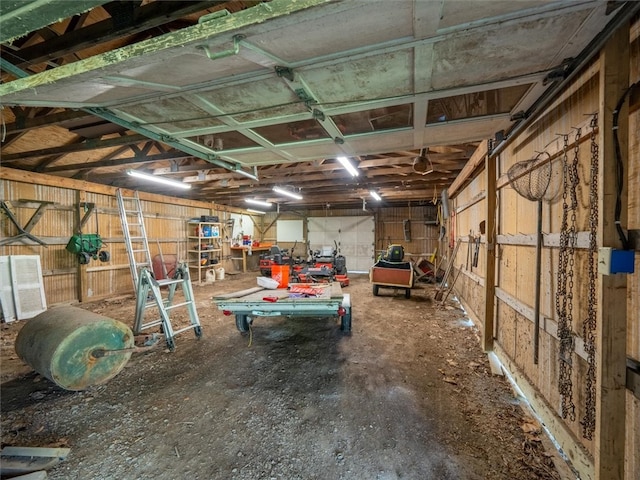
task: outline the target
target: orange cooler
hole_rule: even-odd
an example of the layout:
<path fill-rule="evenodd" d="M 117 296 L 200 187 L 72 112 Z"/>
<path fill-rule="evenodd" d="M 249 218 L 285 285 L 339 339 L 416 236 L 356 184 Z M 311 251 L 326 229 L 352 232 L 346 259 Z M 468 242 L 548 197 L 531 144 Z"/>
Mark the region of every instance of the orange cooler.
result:
<path fill-rule="evenodd" d="M 278 281 L 278 288 L 287 288 L 289 283 L 289 265 L 271 265 L 271 279 Z"/>

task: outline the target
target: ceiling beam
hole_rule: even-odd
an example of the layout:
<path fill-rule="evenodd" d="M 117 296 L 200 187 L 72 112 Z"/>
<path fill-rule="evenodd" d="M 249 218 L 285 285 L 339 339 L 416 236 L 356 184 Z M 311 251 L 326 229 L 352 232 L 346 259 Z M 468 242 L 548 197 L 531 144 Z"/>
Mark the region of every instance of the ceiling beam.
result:
<path fill-rule="evenodd" d="M 111 17 L 82 28 L 77 29 L 63 35 L 21 50 L 14 56 L 20 62 L 13 61 L 18 67 L 25 68 L 34 64 L 56 59 L 71 53 L 125 36 L 130 35 L 154 28 L 190 14 L 198 12 L 223 2 L 211 0 L 207 1 L 158 1 L 133 9 L 126 25 L 118 25 L 118 21 Z M 10 61 L 13 56 L 11 51 L 4 52 Z"/>
<path fill-rule="evenodd" d="M 76 164 L 60 165 L 60 166 L 47 169 L 45 173 L 56 173 L 65 171 L 82 170 L 90 170 L 98 168 L 150 163 L 166 160 L 180 160 L 194 157 L 182 152 L 175 151 L 173 152 L 163 153 L 154 155 L 138 156 L 123 158 L 104 158 L 98 161 Z M 210 169 L 213 165 L 207 164 L 199 167 L 199 169 Z"/>
<path fill-rule="evenodd" d="M 92 116 L 88 113 L 83 111 L 66 110 L 58 113 L 37 116 L 33 118 L 21 118 L 17 116 L 14 122 L 6 125 L 6 130 L 7 134 L 20 132 L 36 128 L 49 126 L 61 123 L 61 122 Z"/>
<path fill-rule="evenodd" d="M 90 139 L 80 144 L 74 144 L 65 146 L 49 148 L 9 154 L 3 154 L 2 158 L 3 162 L 13 162 L 30 158 L 67 153 L 86 151 L 138 143 L 148 140 L 145 135 L 127 135 L 120 137 L 103 140 Z"/>
<path fill-rule="evenodd" d="M 86 11 L 105 3 L 110 0 L 77 0 L 69 2 L 36 2 L 32 1 L 14 2 L 0 2 L 0 43 L 5 43 L 56 22 L 67 17 Z"/>

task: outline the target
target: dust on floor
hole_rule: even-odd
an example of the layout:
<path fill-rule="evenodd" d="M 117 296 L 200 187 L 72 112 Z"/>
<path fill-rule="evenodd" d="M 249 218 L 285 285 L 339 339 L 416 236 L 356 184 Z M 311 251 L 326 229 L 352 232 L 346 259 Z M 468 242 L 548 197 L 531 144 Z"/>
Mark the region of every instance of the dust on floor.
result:
<path fill-rule="evenodd" d="M 487 358 L 479 346 L 478 332 L 453 297 L 441 308 L 433 302 L 434 286 L 420 283 L 406 300 L 403 291 L 383 290 L 373 297 L 367 276 L 353 276 L 345 291 L 351 294 L 354 327 L 349 335 L 341 332 L 337 318 L 255 318 L 250 335 L 238 333 L 233 316 L 224 316 L 210 300 L 215 295 L 256 286 L 256 273 L 227 276 L 223 282 L 194 287 L 204 336 L 197 341 L 192 331 L 177 336 L 175 353 L 161 347 L 133 356 L 123 371 L 107 383 L 79 392 L 64 391 L 23 364 L 13 351 L 13 342 L 22 322 L 2 325 L 2 445 L 71 447 L 69 458 L 48 472 L 50 480 L 194 479 L 478 479 L 562 479 L 554 465 L 555 454 L 545 447 L 539 425 L 524 412 L 504 377 L 492 375 Z M 122 297 L 81 307 L 133 325 L 134 299 Z"/>

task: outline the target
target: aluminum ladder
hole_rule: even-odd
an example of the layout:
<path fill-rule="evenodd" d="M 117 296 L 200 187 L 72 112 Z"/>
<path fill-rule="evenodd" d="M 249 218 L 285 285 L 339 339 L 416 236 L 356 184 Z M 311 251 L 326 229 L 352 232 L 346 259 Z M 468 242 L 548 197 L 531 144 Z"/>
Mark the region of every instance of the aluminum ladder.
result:
<path fill-rule="evenodd" d="M 139 282 L 137 290 L 135 319 L 134 326 L 134 335 L 139 335 L 143 330 L 159 326 L 163 333 L 169 350 L 174 351 L 175 347 L 174 337 L 178 334 L 188 330 L 193 329 L 197 339 L 202 338 L 202 330 L 195 305 L 195 299 L 190 279 L 188 265 L 183 263 L 176 270 L 174 277 L 170 279 L 156 280 L 150 270 L 146 268 L 142 268 L 139 273 Z M 175 329 L 170 320 L 170 310 L 186 306 L 189 318 L 189 324 Z M 160 317 L 144 323 L 145 312 L 152 307 L 156 307 Z M 175 291 L 179 285 L 181 288 L 185 301 L 173 305 Z M 168 296 L 163 298 L 161 287 L 168 287 Z"/>
<path fill-rule="evenodd" d="M 144 223 L 143 213 L 141 203 L 136 190 L 133 197 L 124 197 L 122 193 L 121 189 L 117 189 L 116 195 L 118 203 L 119 213 L 125 240 L 125 246 L 127 251 L 134 289 L 137 293 L 139 282 L 140 270 L 143 268 L 152 269 L 152 261 L 148 241 Z"/>
<path fill-rule="evenodd" d="M 134 326 L 134 334 L 139 335 L 143 330 L 159 326 L 163 333 L 168 347 L 171 351 L 175 350 L 174 336 L 189 329 L 194 329 L 197 338 L 202 337 L 202 330 L 196 308 L 194 295 L 189 273 L 188 265 L 183 264 L 178 267 L 173 277 L 159 280 L 155 279 L 152 269 L 152 263 L 141 203 L 136 190 L 133 197 L 124 197 L 122 191 L 118 188 L 116 195 L 129 263 L 136 296 L 136 310 Z M 171 322 L 170 311 L 180 307 L 186 307 L 189 318 L 189 326 L 175 329 Z M 156 308 L 160 317 L 145 323 L 144 319 L 146 310 Z M 173 305 L 174 295 L 179 285 L 184 295 L 184 302 Z M 162 287 L 168 287 L 168 294 L 163 298 Z"/>

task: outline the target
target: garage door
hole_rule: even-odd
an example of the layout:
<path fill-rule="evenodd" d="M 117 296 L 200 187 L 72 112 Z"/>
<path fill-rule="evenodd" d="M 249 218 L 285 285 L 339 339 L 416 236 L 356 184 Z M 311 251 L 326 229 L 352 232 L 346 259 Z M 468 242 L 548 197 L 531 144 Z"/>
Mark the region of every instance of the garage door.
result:
<path fill-rule="evenodd" d="M 374 260 L 374 233 L 375 225 L 373 216 L 358 216 L 356 217 L 308 217 L 308 239 L 312 250 L 322 249 L 323 246 L 334 246 L 334 239 L 338 246 L 339 253 L 345 256 L 348 272 L 368 272 Z"/>

